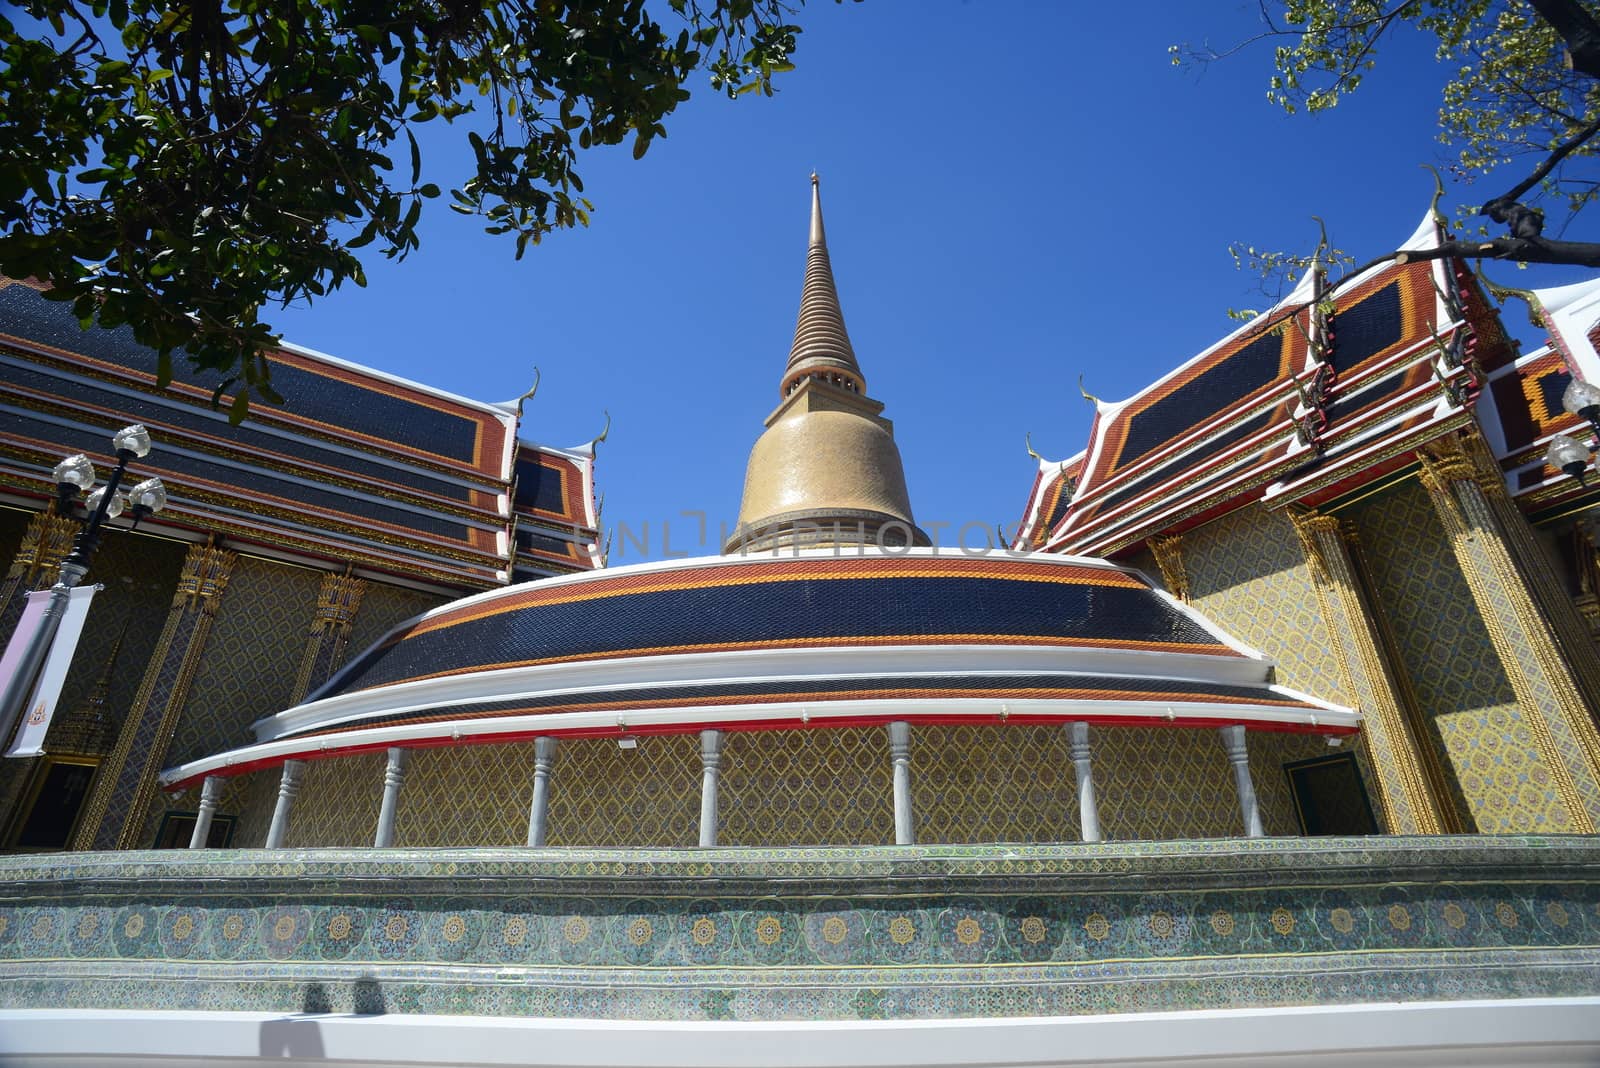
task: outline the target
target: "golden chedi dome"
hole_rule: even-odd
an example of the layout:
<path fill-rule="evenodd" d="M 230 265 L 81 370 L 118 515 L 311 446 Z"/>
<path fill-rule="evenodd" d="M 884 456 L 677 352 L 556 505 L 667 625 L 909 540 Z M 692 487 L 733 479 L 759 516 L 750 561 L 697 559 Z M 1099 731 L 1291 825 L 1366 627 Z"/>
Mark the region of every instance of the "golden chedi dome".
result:
<path fill-rule="evenodd" d="M 889 546 L 929 544 L 926 535 L 915 525 L 891 422 L 882 417 L 883 404 L 866 396 L 865 382 L 846 330 L 831 269 L 822 218 L 817 175 L 813 174 L 810 236 L 800 310 L 793 343 L 780 388 L 781 404 L 765 419 L 766 430 L 756 442 L 749 459 L 737 529 L 723 550 L 728 553 L 786 547 L 875 544 Z"/>

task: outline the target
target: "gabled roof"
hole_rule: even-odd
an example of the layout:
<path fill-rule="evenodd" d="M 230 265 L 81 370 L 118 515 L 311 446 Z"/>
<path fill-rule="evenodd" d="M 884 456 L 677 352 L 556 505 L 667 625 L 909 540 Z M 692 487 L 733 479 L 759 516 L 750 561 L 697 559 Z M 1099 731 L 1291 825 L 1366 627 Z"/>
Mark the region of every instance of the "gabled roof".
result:
<path fill-rule="evenodd" d="M 1113 404 L 1099 402 L 1081 475 L 1069 509 L 1045 542 L 1054 551 L 1109 555 L 1154 534 L 1196 524 L 1263 496 L 1302 499 L 1328 490 L 1361 466 L 1466 418 L 1465 407 L 1479 386 L 1481 348 L 1467 327 L 1476 286 L 1464 284 L 1458 264 L 1448 261 L 1384 261 L 1324 288 L 1313 271 L 1283 301 L 1133 396 Z M 1431 212 L 1401 248 L 1419 251 L 1437 246 L 1440 230 Z"/>
<path fill-rule="evenodd" d="M 514 532 L 513 581 L 519 582 L 603 566 L 599 541 L 598 518 L 594 484 L 595 443 L 565 450 L 521 442 L 517 452 L 513 498 Z"/>
<path fill-rule="evenodd" d="M 1576 284 L 1531 291 L 1532 304 L 1548 330 L 1548 344 L 1494 372 L 1480 410 L 1486 439 L 1506 475 L 1510 491 L 1536 512 L 1566 511 L 1595 502 L 1600 493 L 1544 463 L 1544 453 L 1554 435 L 1563 432 L 1591 445 L 1594 437 L 1583 420 L 1563 410 L 1562 396 L 1574 376 L 1600 385 L 1600 277 Z"/>
<path fill-rule="evenodd" d="M 514 457 L 536 455 L 573 473 L 572 525 L 593 529 L 591 455 L 517 443 L 519 405 L 477 402 L 304 348 L 286 345 L 266 355 L 272 386 L 287 402 L 281 407 L 257 400 L 237 427 L 210 400 L 220 377 L 203 372 L 163 387 L 157 383 L 157 353 L 135 341 L 129 329 L 80 328 L 69 304 L 47 300 L 30 284 L 0 279 L 0 467 L 0 486 L 40 499 L 54 492 L 49 470 L 64 452 L 81 451 L 109 468 L 109 432 L 136 420 L 149 426 L 158 447 L 129 468 L 136 477 L 160 476 L 172 496 L 161 522 L 224 534 L 321 560 L 334 560 L 457 589 L 500 585 L 511 579 Z M 594 553 L 584 551 L 538 571 L 550 575 L 595 565 Z"/>
<path fill-rule="evenodd" d="M 1082 470 L 1085 454 L 1081 452 L 1065 461 L 1050 461 L 1037 456 L 1038 470 L 1014 537 L 1009 541 L 1012 548 L 1033 551 L 1043 547 L 1055 527 L 1060 524 L 1072 502 L 1077 480 Z"/>

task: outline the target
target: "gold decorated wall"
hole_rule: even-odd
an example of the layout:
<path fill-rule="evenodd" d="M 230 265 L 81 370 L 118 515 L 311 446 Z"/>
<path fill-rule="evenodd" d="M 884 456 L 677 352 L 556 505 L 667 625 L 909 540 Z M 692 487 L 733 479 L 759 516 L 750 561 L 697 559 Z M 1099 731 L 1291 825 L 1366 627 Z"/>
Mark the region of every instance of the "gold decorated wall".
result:
<path fill-rule="evenodd" d="M 360 607 L 352 621 L 347 659 L 362 652 L 380 639 L 397 624 L 448 601 L 450 598 L 407 588 L 370 583 L 364 592 Z"/>
<path fill-rule="evenodd" d="M 912 790 L 918 842 L 932 843 L 1029 842 L 1073 841 L 1080 838 L 1075 775 L 1065 728 L 1057 726 L 956 726 L 916 725 L 912 734 Z M 879 762 L 888 760 L 887 746 L 879 736 Z M 885 804 L 887 798 L 881 794 L 867 803 Z"/>
<path fill-rule="evenodd" d="M 386 754 L 379 751 L 345 758 L 309 761 L 305 767 L 300 790 L 285 838 L 287 847 L 328 846 L 362 847 L 372 845 L 379 811 Z M 266 818 L 252 821 L 252 838 L 264 843 L 280 777 L 278 772 L 265 772 L 254 777 L 268 781 Z M 404 816 L 403 805 L 396 817 Z M 412 757 L 425 756 L 420 751 Z M 255 825 L 259 823 L 259 838 Z"/>
<path fill-rule="evenodd" d="M 1276 661 L 1276 682 L 1338 704 L 1349 704 L 1333 644 L 1319 609 L 1309 570 L 1297 538 L 1286 517 L 1254 504 L 1182 536 L 1182 556 L 1192 594 L 1192 605 L 1232 636 Z"/>
<path fill-rule="evenodd" d="M 321 576 L 320 572 L 242 555 L 235 564 L 164 762 L 169 767 L 251 741 L 252 722 L 282 710 L 288 704 Z M 151 808 L 140 840 L 153 843 L 166 811 L 194 813 L 198 806 L 198 789 L 182 795 L 163 795 Z M 237 777 L 226 782 L 217 810 L 224 814 L 238 814 L 246 800 L 246 783 Z"/>
<path fill-rule="evenodd" d="M 701 772 L 698 734 L 640 737 L 636 748 L 622 749 L 614 739 L 579 739 L 560 742 L 550 795 L 548 844 L 555 846 L 693 846 L 698 841 L 698 812 Z M 532 778 L 532 744 L 525 747 L 529 767 L 520 796 L 521 841 L 525 839 Z"/>
<path fill-rule="evenodd" d="M 730 732 L 725 738 L 721 775 L 719 844 L 728 846 L 877 845 L 893 841 L 891 766 L 886 734 L 880 727 L 834 730 Z M 1063 726 L 918 725 L 912 729 L 912 779 L 917 838 L 920 843 L 1059 842 L 1079 840 L 1075 776 Z M 636 748 L 623 749 L 611 738 L 562 740 L 552 776 L 547 844 L 554 847 L 691 847 L 697 843 L 701 779 L 699 734 L 640 737 Z M 1094 764 L 1103 830 L 1111 840 L 1235 837 L 1242 829 L 1231 768 L 1214 729 L 1105 728 L 1093 732 Z M 411 756 L 397 814 L 396 846 L 514 846 L 525 842 L 533 769 L 533 745 L 523 744 L 417 749 Z M 357 846 L 370 844 L 376 826 L 385 756 L 374 753 L 308 763 L 286 840 L 288 846 Z M 1250 735 L 1251 765 L 1266 832 L 1277 836 L 1300 833 L 1282 764 L 1329 752 L 1321 737 L 1259 731 Z M 273 772 L 251 775 L 249 811 L 236 832 L 236 845 L 256 845 L 263 841 L 279 779 Z"/>
<path fill-rule="evenodd" d="M 1398 654 L 1412 681 L 1429 730 L 1429 742 L 1443 754 L 1447 783 L 1461 812 L 1471 820 L 1468 829 L 1483 833 L 1558 832 L 1570 829 L 1568 816 L 1517 706 L 1515 696 L 1428 496 L 1415 480 L 1411 480 L 1340 515 L 1355 522 L 1365 545 L 1377 596 L 1393 627 Z"/>
<path fill-rule="evenodd" d="M 893 842 L 892 773 L 887 735 L 883 728 L 849 728 L 834 730 L 732 732 L 727 738 L 722 764 L 720 844 L 740 846 L 870 844 Z M 913 729 L 911 758 L 913 785 L 919 773 L 920 728 Z"/>

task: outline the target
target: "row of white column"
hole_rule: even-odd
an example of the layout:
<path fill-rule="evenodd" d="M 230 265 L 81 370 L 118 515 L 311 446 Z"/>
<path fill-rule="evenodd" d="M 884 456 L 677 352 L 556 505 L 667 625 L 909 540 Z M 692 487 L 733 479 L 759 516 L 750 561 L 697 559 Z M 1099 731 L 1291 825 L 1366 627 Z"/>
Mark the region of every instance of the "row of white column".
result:
<path fill-rule="evenodd" d="M 892 771 L 895 844 L 914 845 L 915 835 L 911 791 L 911 730 L 909 722 L 897 721 L 887 725 Z M 1092 766 L 1089 724 L 1085 722 L 1067 723 L 1076 781 L 1082 841 L 1102 841 Z M 719 818 L 719 784 L 725 732 L 719 730 L 701 731 L 702 783 L 699 846 L 716 847 Z M 1247 837 L 1260 837 L 1264 834 L 1249 764 L 1245 727 L 1237 725 L 1220 728 L 1224 749 L 1233 770 L 1244 832 Z M 535 739 L 534 781 L 527 836 L 529 847 L 545 846 L 551 781 L 558 741 L 550 736 Z M 404 782 L 409 750 L 391 747 L 383 776 L 383 792 L 374 847 L 393 846 L 399 793 Z M 267 848 L 279 848 L 283 845 L 293 804 L 299 790 L 305 763 L 293 760 L 284 763 L 277 801 L 265 844 Z M 221 778 L 205 778 L 190 848 L 204 848 L 221 791 Z"/>

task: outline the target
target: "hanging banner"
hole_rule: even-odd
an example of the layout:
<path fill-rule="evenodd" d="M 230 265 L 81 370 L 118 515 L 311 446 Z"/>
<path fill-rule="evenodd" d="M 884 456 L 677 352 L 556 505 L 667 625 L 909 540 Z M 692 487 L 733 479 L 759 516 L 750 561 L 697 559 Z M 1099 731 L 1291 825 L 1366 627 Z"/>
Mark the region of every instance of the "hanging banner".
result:
<path fill-rule="evenodd" d="M 25 651 L 40 626 L 51 591 L 47 589 L 28 593 L 25 597 L 25 606 L 16 628 L 0 659 L 0 683 L 7 681 L 16 672 Z"/>
<path fill-rule="evenodd" d="M 12 746 L 5 755 L 10 758 L 42 755 L 44 742 L 84 626 L 91 599 L 101 587 L 92 585 L 72 589 L 53 641 Z"/>

